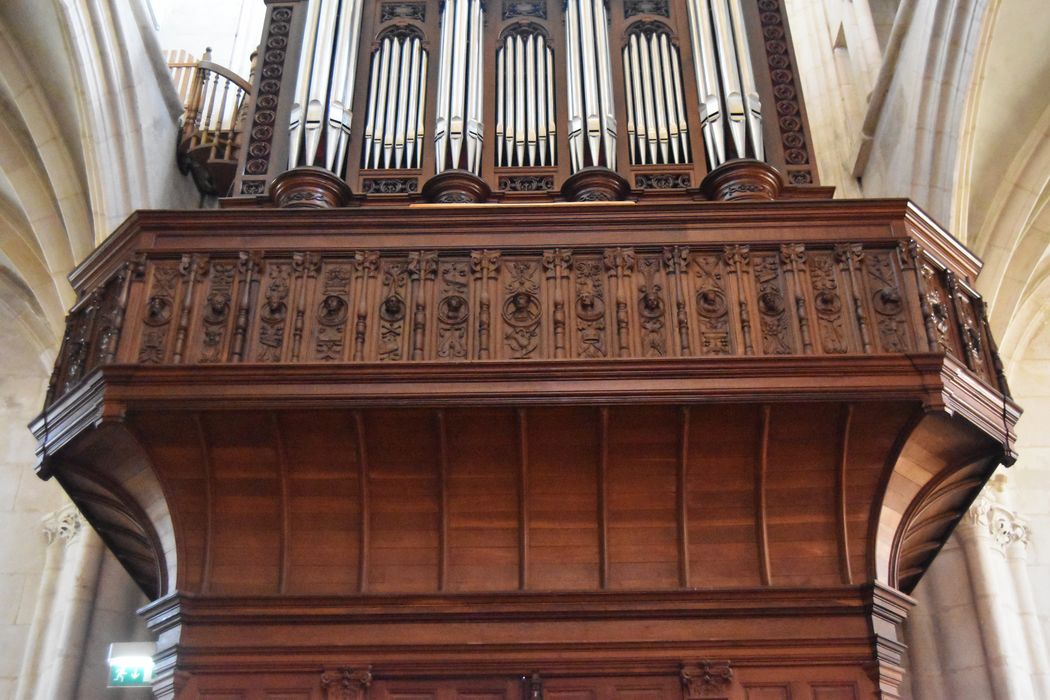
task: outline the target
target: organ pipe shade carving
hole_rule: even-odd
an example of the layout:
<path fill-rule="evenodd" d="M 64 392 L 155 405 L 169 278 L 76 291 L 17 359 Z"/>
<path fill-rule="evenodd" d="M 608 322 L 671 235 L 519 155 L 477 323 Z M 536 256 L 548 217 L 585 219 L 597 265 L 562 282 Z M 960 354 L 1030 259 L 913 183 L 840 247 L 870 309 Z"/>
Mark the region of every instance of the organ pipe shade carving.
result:
<path fill-rule="evenodd" d="M 481 0 L 445 0 L 442 17 L 438 89 L 435 131 L 435 168 L 438 173 L 451 169 L 464 169 L 478 175 L 480 171 L 484 127 L 482 121 L 483 30 L 484 8 Z"/>
<path fill-rule="evenodd" d="M 338 174 L 343 172 L 350 133 L 363 0 L 309 0 L 308 5 L 303 44 L 290 123 L 289 168 L 299 165 L 320 166 Z"/>
<path fill-rule="evenodd" d="M 569 131 L 568 135 L 571 169 L 575 172 L 585 167 L 599 166 L 616 169 L 616 137 L 617 127 L 613 103 L 610 53 L 609 48 L 607 11 L 603 0 L 568 0 L 565 12 Z"/>
<path fill-rule="evenodd" d="M 687 0 L 702 130 L 709 167 L 715 168 L 729 159 L 751 157 L 764 160 L 761 106 L 756 85 L 740 0 Z"/>
<path fill-rule="evenodd" d="M 425 130 L 424 126 L 428 57 L 427 51 L 422 48 L 422 36 L 416 28 L 398 27 L 380 34 L 378 45 L 371 58 L 367 116 L 363 136 L 362 167 L 366 169 L 389 169 L 420 168 L 422 161 Z"/>
<path fill-rule="evenodd" d="M 497 51 L 496 91 L 496 163 L 498 167 L 528 166 L 532 167 L 556 165 L 556 129 L 554 95 L 554 75 L 553 54 L 547 34 L 533 25 L 522 25 L 507 33 Z"/>
<path fill-rule="evenodd" d="M 687 118 L 684 105 L 678 49 L 671 42 L 667 28 L 657 23 L 635 23 L 629 32 L 627 42 L 623 48 L 624 83 L 630 156 L 632 164 L 669 164 L 688 163 L 690 159 Z"/>

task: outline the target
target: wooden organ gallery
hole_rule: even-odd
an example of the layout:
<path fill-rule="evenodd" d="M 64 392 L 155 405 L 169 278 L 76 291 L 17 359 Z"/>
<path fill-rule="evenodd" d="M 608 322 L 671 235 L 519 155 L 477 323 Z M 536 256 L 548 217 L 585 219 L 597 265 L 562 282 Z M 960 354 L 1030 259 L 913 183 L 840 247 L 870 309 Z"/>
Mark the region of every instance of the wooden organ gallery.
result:
<path fill-rule="evenodd" d="M 237 159 L 230 191 L 218 210 L 137 212 L 72 273 L 77 293 L 43 413 L 34 423 L 41 478 L 58 480 L 151 601 L 141 612 L 158 638 L 154 690 L 157 698 L 438 700 L 849 699 L 899 697 L 909 593 L 995 467 L 1012 462 L 1017 406 L 1011 401 L 975 281 L 981 262 L 907 200 L 836 200 L 818 183 L 782 0 L 271 0 L 252 83 L 223 137 L 220 168 Z M 187 114 L 187 129 L 206 128 L 199 114 Z"/>

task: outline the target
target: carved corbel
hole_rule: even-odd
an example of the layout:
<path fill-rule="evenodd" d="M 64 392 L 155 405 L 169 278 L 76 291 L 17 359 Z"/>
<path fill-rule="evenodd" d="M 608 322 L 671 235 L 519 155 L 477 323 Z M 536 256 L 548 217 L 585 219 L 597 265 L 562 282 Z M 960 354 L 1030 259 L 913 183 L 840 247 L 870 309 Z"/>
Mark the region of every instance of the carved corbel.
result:
<path fill-rule="evenodd" d="M 363 700 L 367 695 L 367 691 L 372 681 L 371 666 L 354 670 L 348 667 L 325 670 L 321 677 L 321 685 L 325 700 Z"/>
<path fill-rule="evenodd" d="M 694 663 L 681 665 L 680 674 L 685 700 L 704 699 L 727 699 L 729 695 L 729 690 L 733 677 L 733 671 L 729 661 L 704 660 Z"/>

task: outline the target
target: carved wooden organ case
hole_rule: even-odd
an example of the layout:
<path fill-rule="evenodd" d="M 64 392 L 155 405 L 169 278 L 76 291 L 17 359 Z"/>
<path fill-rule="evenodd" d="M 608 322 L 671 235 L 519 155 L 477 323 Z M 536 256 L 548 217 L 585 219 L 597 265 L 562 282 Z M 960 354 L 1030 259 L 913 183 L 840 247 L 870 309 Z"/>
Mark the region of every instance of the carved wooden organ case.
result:
<path fill-rule="evenodd" d="M 272 1 L 248 114 L 236 192 L 218 211 L 138 212 L 71 274 L 77 293 L 37 434 L 40 476 L 60 482 L 152 602 L 141 610 L 158 639 L 155 693 L 160 698 L 618 699 L 898 697 L 903 674 L 901 626 L 913 601 L 907 596 L 995 466 L 1012 461 L 1016 417 L 975 281 L 981 263 L 915 206 L 902 200 L 834 200 L 816 182 L 781 0 L 406 0 Z"/>

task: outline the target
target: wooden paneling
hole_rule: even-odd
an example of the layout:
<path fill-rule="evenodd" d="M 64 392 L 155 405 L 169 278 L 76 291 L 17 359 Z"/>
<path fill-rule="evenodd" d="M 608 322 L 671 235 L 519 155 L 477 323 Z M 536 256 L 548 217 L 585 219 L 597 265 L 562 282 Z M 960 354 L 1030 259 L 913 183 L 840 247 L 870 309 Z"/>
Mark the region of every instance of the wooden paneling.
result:
<path fill-rule="evenodd" d="M 547 408 L 528 410 L 529 445 L 528 449 L 529 569 L 527 587 L 532 590 L 592 590 L 600 587 L 600 556 L 598 478 L 600 466 L 600 413 L 594 408 Z"/>
<path fill-rule="evenodd" d="M 756 511 L 754 495 L 760 436 L 760 410 L 753 406 L 728 405 L 719 407 L 695 406 L 690 408 L 689 469 L 686 480 L 689 530 L 690 585 L 698 587 L 747 586 L 760 584 L 759 550 L 755 526 Z"/>
<path fill-rule="evenodd" d="M 679 577 L 677 523 L 678 412 L 675 407 L 662 407 L 640 415 L 635 411 L 612 408 L 608 410 L 606 494 L 608 518 L 609 589 L 665 589 L 677 587 Z"/>
<path fill-rule="evenodd" d="M 448 591 L 491 590 L 515 590 L 519 582 L 519 509 L 518 486 L 520 465 L 517 452 L 518 432 L 517 415 L 513 409 L 488 411 L 478 420 L 463 412 L 446 411 L 447 441 L 450 446 L 447 481 L 449 536 Z"/>
<path fill-rule="evenodd" d="M 433 591 L 438 589 L 439 577 L 441 518 L 441 493 L 437 421 L 433 412 L 422 410 L 391 410 L 366 413 L 365 432 L 368 448 L 368 485 L 370 518 L 367 591 L 372 592 L 398 592 Z"/>

